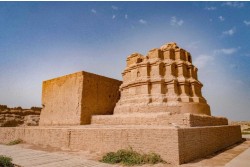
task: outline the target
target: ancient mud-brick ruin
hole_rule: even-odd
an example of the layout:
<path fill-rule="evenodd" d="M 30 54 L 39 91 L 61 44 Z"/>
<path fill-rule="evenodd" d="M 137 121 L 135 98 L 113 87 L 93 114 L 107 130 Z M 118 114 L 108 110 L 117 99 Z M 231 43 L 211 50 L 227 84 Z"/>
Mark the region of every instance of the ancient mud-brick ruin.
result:
<path fill-rule="evenodd" d="M 202 84 L 198 81 L 197 74 L 197 68 L 192 64 L 191 55 L 186 51 L 180 48 L 174 43 L 163 45 L 159 50 L 158 48 L 150 50 L 146 57 L 138 53 L 134 53 L 127 58 L 127 66 L 122 74 L 123 78 L 123 83 L 121 86 L 121 98 L 115 109 L 115 113 L 145 112 L 165 112 L 167 111 L 173 113 L 194 113 L 210 115 L 210 109 L 201 93 Z"/>
<path fill-rule="evenodd" d="M 7 105 L 0 105 L 0 127 L 7 127 L 26 126 L 38 126 L 39 121 L 39 117 L 41 110 L 41 108 L 37 107 L 32 107 L 29 109 L 23 109 L 20 107 L 9 108 Z"/>
<path fill-rule="evenodd" d="M 77 150 L 100 151 L 104 153 L 130 147 L 137 151 L 146 152 L 154 152 L 160 154 L 164 160 L 172 164 L 180 164 L 188 162 L 192 160 L 206 156 L 232 145 L 242 140 L 240 126 L 234 125 L 228 125 L 228 120 L 223 117 L 217 117 L 211 116 L 210 108 L 201 92 L 202 84 L 198 79 L 197 74 L 197 69 L 192 63 L 192 59 L 190 53 L 180 48 L 174 43 L 169 43 L 159 48 L 151 50 L 146 56 L 136 53 L 127 57 L 127 66 L 122 74 L 123 78 L 123 82 L 89 73 L 85 72 L 81 72 L 46 81 L 43 84 L 43 93 L 42 98 L 43 108 L 41 114 L 40 123 L 39 127 L 25 128 L 0 128 L 0 142 L 6 142 L 19 138 L 29 143 L 66 149 Z M 120 99 L 119 94 L 118 88 L 120 91 Z"/>
<path fill-rule="evenodd" d="M 127 57 L 127 66 L 122 74 L 123 78 L 123 82 L 120 87 L 121 97 L 114 110 L 114 116 L 96 116 L 92 117 L 92 123 L 99 124 L 151 124 L 164 125 L 175 124 L 179 126 L 184 126 L 188 125 L 192 126 L 201 125 L 217 125 L 228 124 L 227 119 L 223 118 L 206 117 L 210 115 L 210 108 L 201 92 L 202 83 L 198 81 L 197 73 L 198 69 L 192 64 L 192 59 L 190 53 L 180 48 L 174 43 L 169 43 L 161 47 L 150 50 L 146 57 L 138 53 L 135 53 Z M 205 116 L 193 115 L 193 114 L 202 114 Z"/>
<path fill-rule="evenodd" d="M 42 100 L 43 110 L 41 114 L 40 119 L 39 126 L 49 125 L 77 125 L 90 124 L 91 116 L 95 114 L 112 114 L 114 107 L 116 103 L 119 99 L 119 88 L 121 81 L 82 71 L 76 73 L 53 79 L 45 81 L 43 83 Z"/>

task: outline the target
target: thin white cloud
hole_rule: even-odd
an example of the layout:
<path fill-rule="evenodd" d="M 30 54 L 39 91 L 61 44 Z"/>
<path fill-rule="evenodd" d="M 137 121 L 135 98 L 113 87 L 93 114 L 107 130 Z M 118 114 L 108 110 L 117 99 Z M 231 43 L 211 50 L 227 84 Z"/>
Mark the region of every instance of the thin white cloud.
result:
<path fill-rule="evenodd" d="M 237 48 L 225 48 L 219 49 L 214 51 L 215 54 L 221 54 L 230 55 L 236 52 L 241 48 L 239 47 Z"/>
<path fill-rule="evenodd" d="M 112 19 L 115 19 L 116 17 L 116 15 L 114 15 L 113 14 Z"/>
<path fill-rule="evenodd" d="M 213 6 L 209 7 L 206 7 L 203 9 L 211 11 L 213 10 L 216 10 L 217 8 Z"/>
<path fill-rule="evenodd" d="M 187 46 L 188 49 L 195 49 L 199 48 L 200 41 L 193 41 L 195 42 L 190 42 Z"/>
<path fill-rule="evenodd" d="M 205 67 L 206 66 L 210 63 L 213 62 L 214 58 L 213 56 L 203 55 L 201 55 L 199 56 L 195 59 L 193 64 L 199 68 L 200 68 L 200 69 Z"/>
<path fill-rule="evenodd" d="M 91 9 L 91 12 L 95 14 L 98 12 L 94 9 Z"/>
<path fill-rule="evenodd" d="M 112 5 L 111 7 L 113 10 L 117 10 L 120 9 L 116 6 Z"/>
<path fill-rule="evenodd" d="M 225 49 L 221 49 L 220 51 L 221 53 L 229 55 L 234 53 L 238 50 L 235 48 L 229 48 Z"/>
<path fill-rule="evenodd" d="M 243 21 L 245 25 L 249 26 L 250 25 L 250 21 L 247 21 L 245 20 Z"/>
<path fill-rule="evenodd" d="M 235 34 L 236 30 L 235 28 L 232 28 L 228 30 L 222 32 L 223 35 L 226 35 L 231 36 Z"/>
<path fill-rule="evenodd" d="M 245 53 L 247 54 L 243 54 L 245 55 L 243 56 L 250 57 L 250 53 Z"/>
<path fill-rule="evenodd" d="M 237 2 L 229 1 L 231 2 L 226 2 L 222 3 L 222 6 L 226 6 L 238 8 L 241 8 L 245 6 L 245 3 L 241 2 Z"/>
<path fill-rule="evenodd" d="M 174 15 L 173 17 L 171 17 L 170 25 L 175 26 L 182 26 L 184 22 L 182 19 L 178 20 Z"/>
<path fill-rule="evenodd" d="M 128 15 L 126 13 L 125 15 L 125 19 L 128 19 Z"/>
<path fill-rule="evenodd" d="M 220 21 L 224 21 L 226 19 L 222 16 L 220 16 L 218 18 Z"/>
<path fill-rule="evenodd" d="M 142 19 L 141 20 L 140 18 L 139 23 L 143 24 L 147 24 L 147 21 Z"/>

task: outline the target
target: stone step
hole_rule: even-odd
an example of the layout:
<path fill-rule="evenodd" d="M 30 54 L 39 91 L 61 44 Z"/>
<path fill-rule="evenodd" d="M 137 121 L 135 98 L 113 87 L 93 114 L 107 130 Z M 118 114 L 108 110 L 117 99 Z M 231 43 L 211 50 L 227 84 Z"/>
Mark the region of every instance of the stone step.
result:
<path fill-rule="evenodd" d="M 228 121 L 226 118 L 222 117 L 216 117 L 204 115 L 196 114 L 185 113 L 183 114 L 172 114 L 169 112 L 160 112 L 156 113 L 149 113 L 145 114 L 141 113 L 125 114 L 103 115 L 96 115 L 92 116 L 91 123 L 93 125 L 153 125 L 174 126 L 187 127 L 206 126 L 211 126 L 228 125 Z"/>
<path fill-rule="evenodd" d="M 91 123 L 91 124 L 96 125 L 100 124 L 103 125 L 168 125 L 172 124 L 167 120 L 170 118 L 170 113 L 166 112 L 167 113 L 160 112 L 158 113 L 150 113 L 144 114 L 140 113 L 128 114 L 124 114 L 106 115 L 98 115 L 92 116 Z"/>

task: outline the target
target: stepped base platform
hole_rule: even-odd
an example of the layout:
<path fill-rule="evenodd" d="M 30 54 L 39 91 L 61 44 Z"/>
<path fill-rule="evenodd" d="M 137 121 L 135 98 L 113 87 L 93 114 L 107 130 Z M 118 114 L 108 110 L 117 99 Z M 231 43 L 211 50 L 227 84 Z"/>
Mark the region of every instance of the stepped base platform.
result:
<path fill-rule="evenodd" d="M 172 114 L 169 112 L 151 112 L 153 113 L 149 113 L 145 114 L 143 113 L 129 114 L 125 114 L 103 115 L 96 115 L 92 116 L 91 123 L 91 124 L 108 125 L 165 125 L 169 126 L 170 125 L 174 125 L 182 127 L 186 127 L 207 126 L 213 126 L 224 125 L 228 125 L 228 122 L 227 118 L 221 117 L 207 116 L 209 115 L 192 114 L 188 113 L 182 114 Z"/>
<path fill-rule="evenodd" d="M 70 150 L 78 150 L 99 151 L 104 153 L 119 150 L 117 149 L 132 147 L 134 150 L 146 153 L 149 152 L 154 152 L 160 154 L 164 160 L 172 164 L 183 164 L 195 159 L 203 157 L 242 141 L 240 126 L 236 125 L 207 126 L 201 127 L 181 127 L 181 128 L 173 126 L 141 125 L 82 125 L 84 126 L 46 127 L 0 127 L 0 143 L 7 143 L 17 139 L 21 139 L 27 143 L 43 146 L 47 146 Z"/>

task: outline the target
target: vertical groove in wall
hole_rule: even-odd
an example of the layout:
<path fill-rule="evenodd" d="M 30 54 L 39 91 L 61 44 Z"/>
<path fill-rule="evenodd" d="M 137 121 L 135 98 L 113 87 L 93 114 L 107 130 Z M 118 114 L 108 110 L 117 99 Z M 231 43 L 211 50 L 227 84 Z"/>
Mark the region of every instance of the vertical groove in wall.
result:
<path fill-rule="evenodd" d="M 180 138 L 180 133 L 182 133 L 182 130 L 178 129 L 177 130 L 177 134 L 178 138 L 177 136 L 177 141 L 178 145 L 177 143 L 178 147 L 178 157 L 177 155 L 179 164 L 183 163 L 182 162 L 181 155 L 180 156 L 181 151 L 180 148 L 181 150 L 180 143 L 181 145 L 182 141 L 180 141 L 181 136 Z"/>
<path fill-rule="evenodd" d="M 71 142 L 71 130 L 68 130 L 68 148 L 70 148 Z"/>

